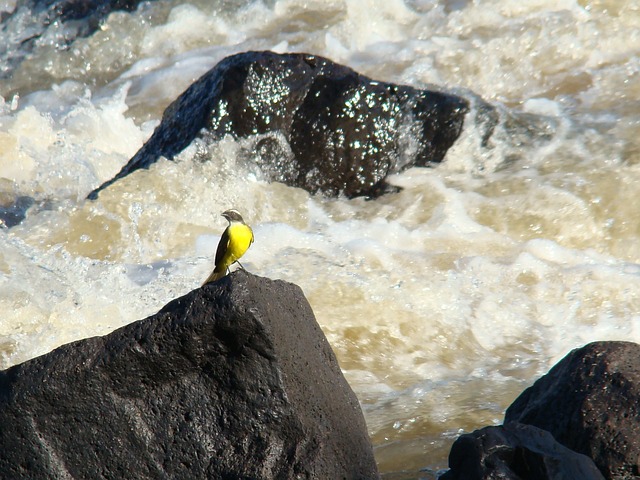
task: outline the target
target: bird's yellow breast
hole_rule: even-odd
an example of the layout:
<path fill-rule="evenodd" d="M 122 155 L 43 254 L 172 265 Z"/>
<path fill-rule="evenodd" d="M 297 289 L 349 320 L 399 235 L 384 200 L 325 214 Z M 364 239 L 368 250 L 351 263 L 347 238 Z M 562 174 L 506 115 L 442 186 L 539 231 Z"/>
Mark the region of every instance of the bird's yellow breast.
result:
<path fill-rule="evenodd" d="M 247 250 L 253 241 L 253 233 L 250 227 L 244 224 L 234 222 L 229 227 L 228 233 L 229 235 L 229 240 L 225 257 L 226 263 L 231 264 L 240 258 Z"/>

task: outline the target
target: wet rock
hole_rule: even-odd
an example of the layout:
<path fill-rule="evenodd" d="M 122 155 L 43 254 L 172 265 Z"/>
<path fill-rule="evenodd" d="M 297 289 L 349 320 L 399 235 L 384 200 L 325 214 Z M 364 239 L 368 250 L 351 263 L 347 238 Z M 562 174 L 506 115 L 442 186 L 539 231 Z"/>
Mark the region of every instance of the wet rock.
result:
<path fill-rule="evenodd" d="M 506 411 L 505 422 L 519 422 L 533 425 L 551 432 L 557 441 L 577 452 L 587 455 L 592 459 L 607 479 L 622 479 L 639 478 L 640 471 L 640 345 L 629 342 L 594 342 L 571 352 L 531 387 L 524 391 Z"/>
<path fill-rule="evenodd" d="M 459 437 L 453 444 L 449 458 L 450 470 L 440 477 L 441 480 L 486 480 L 490 479 L 521 480 L 529 479 L 542 480 L 600 480 L 604 478 L 590 458 L 572 451 L 556 442 L 550 433 L 532 426 L 513 422 L 503 426 L 487 427 Z"/>
<path fill-rule="evenodd" d="M 271 180 L 329 195 L 376 196 L 387 191 L 386 176 L 412 166 L 422 166 L 441 161 L 460 133 L 469 106 L 467 100 L 453 95 L 375 81 L 322 57 L 306 54 L 278 54 L 271 52 L 246 52 L 226 58 L 193 84 L 165 110 L 161 123 L 147 142 L 117 175 L 90 194 L 88 198 L 96 198 L 100 190 L 139 168 L 147 168 L 161 156 L 171 159 L 199 136 L 215 141 L 227 133 L 239 138 L 253 137 L 255 141 L 253 152 L 256 161 Z"/>
<path fill-rule="evenodd" d="M 112 12 L 117 10 L 132 11 L 136 9 L 141 0 L 24 0 L 16 2 L 12 9 L 6 8 L 0 11 L 0 70 L 0 78 L 9 78 L 15 69 L 33 50 L 39 44 L 55 45 L 59 49 L 67 48 L 76 38 L 88 36 L 98 28 L 101 21 Z"/>
<path fill-rule="evenodd" d="M 168 304 L 158 314 L 123 327 L 108 335 L 75 342 L 0 373 L 0 478 L 102 478 L 107 479 L 210 478 L 299 479 L 303 478 L 360 479 L 379 478 L 359 403 L 345 380 L 301 290 L 292 284 L 260 278 L 239 271 L 213 284 L 200 288 Z"/>
<path fill-rule="evenodd" d="M 36 202 L 33 198 L 28 196 L 20 195 L 14 198 L 10 194 L 9 192 L 0 192 L 0 228 L 10 228 L 22 222 L 26 217 L 26 211 Z"/>

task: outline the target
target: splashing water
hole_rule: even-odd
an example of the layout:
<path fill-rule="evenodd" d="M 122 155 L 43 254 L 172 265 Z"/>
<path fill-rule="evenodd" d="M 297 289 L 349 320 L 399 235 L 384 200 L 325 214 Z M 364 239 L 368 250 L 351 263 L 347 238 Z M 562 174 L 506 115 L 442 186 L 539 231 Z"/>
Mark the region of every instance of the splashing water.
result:
<path fill-rule="evenodd" d="M 382 473 L 406 471 L 411 479 L 444 469 L 449 446 L 458 433 L 501 422 L 504 409 L 528 385 L 571 349 L 593 340 L 622 339 L 640 342 L 640 213 L 635 205 L 640 177 L 639 108 L 640 10 L 634 1 L 540 1 L 531 3 L 416 0 L 319 1 L 281 0 L 181 4 L 176 1 L 143 4 L 136 12 L 113 12 L 95 33 L 61 50 L 43 41 L 0 87 L 0 261 L 0 367 L 5 368 L 75 339 L 102 334 L 153 313 L 170 300 L 199 286 L 211 269 L 216 244 L 225 224 L 219 212 L 235 206 L 253 227 L 256 240 L 242 264 L 255 274 L 300 284 L 362 404 Z M 223 139 L 210 145 L 197 140 L 173 161 L 163 160 L 112 185 L 95 203 L 83 200 L 94 187 L 113 176 L 148 138 L 166 106 L 192 82 L 227 55 L 251 49 L 309 52 L 331 58 L 375 79 L 423 87 L 433 84 L 491 102 L 506 120 L 491 138 L 489 148 L 479 149 L 481 130 L 470 121 L 442 165 L 432 169 L 413 168 L 390 179 L 404 190 L 372 201 L 322 198 L 278 183 L 267 183 L 249 154 L 251 140 Z"/>

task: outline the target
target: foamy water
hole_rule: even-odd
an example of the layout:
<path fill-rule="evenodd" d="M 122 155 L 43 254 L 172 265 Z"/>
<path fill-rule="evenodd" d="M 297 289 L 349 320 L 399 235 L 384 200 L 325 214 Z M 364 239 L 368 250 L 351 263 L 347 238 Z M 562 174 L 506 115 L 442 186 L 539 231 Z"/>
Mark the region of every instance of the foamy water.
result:
<path fill-rule="evenodd" d="M 448 448 L 458 433 L 501 422 L 504 410 L 519 393 L 571 349 L 593 340 L 620 339 L 640 342 L 640 212 L 636 205 L 640 182 L 640 11 L 634 1 L 376 1 L 291 1 L 227 2 L 215 9 L 204 2 L 150 4 L 134 13 L 113 13 L 99 31 L 62 52 L 42 44 L 0 88 L 0 206 L 31 205 L 23 222 L 0 231 L 0 367 L 4 369 L 70 341 L 103 333 L 154 313 L 170 300 L 199 286 L 210 271 L 218 238 L 226 223 L 219 213 L 233 206 L 254 226 L 256 240 L 242 265 L 257 275 L 288 280 L 302 287 L 362 404 L 383 473 L 406 471 L 407 479 L 445 467 Z M 443 164 L 433 169 L 412 169 L 390 179 L 404 190 L 372 201 L 322 198 L 297 189 L 265 182 L 250 160 L 249 142 L 226 138 L 211 146 L 193 144 L 174 162 L 161 160 L 148 171 L 138 171 L 104 191 L 96 203 L 83 200 L 88 192 L 118 171 L 151 134 L 165 107 L 194 80 L 229 54 L 252 49 L 310 52 L 332 58 L 376 79 L 422 87 L 434 84 L 470 97 L 472 91 L 507 114 L 548 127 L 549 137 L 535 142 L 524 133 L 499 127 L 489 149 L 478 148 L 480 131 L 470 122 Z"/>

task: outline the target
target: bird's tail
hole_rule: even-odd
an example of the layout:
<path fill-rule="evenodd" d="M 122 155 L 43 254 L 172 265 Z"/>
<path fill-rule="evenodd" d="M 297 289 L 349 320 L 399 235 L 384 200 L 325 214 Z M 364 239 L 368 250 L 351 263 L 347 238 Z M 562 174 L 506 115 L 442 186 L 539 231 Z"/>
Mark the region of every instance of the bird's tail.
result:
<path fill-rule="evenodd" d="M 209 283 L 214 282 L 225 276 L 226 272 L 226 269 L 220 269 L 222 270 L 214 269 L 212 273 L 209 276 L 204 282 L 202 285 L 203 286 Z"/>

